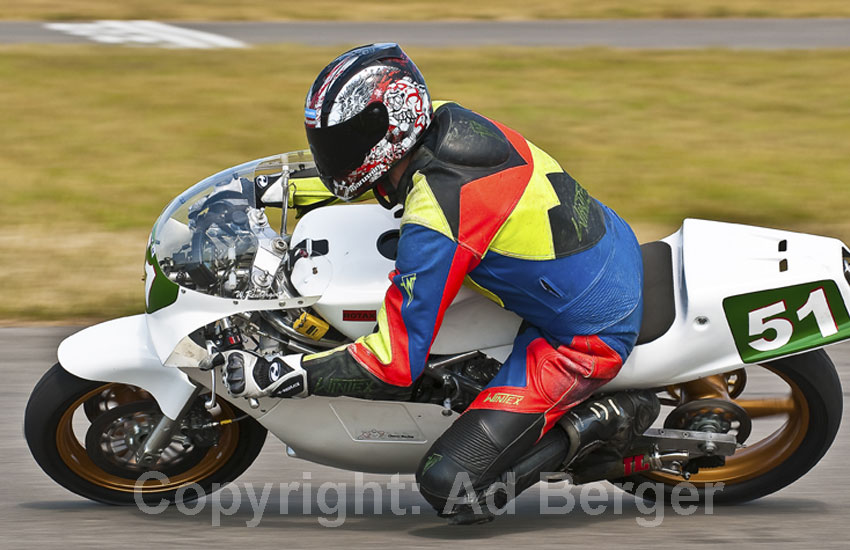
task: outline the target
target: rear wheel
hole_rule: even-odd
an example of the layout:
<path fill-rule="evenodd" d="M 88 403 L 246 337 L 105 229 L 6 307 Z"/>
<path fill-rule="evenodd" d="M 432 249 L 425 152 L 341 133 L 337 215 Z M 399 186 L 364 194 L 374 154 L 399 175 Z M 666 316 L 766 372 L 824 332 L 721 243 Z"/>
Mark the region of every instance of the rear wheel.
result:
<path fill-rule="evenodd" d="M 710 484 L 723 484 L 722 490 L 712 491 L 713 503 L 736 503 L 756 499 L 784 488 L 808 472 L 825 454 L 836 436 L 842 416 L 843 397 L 839 378 L 831 361 L 822 349 L 763 364 L 762 368 L 773 375 L 774 381 L 750 370 L 750 383 L 739 372 L 706 379 L 668 389 L 685 406 L 678 409 L 687 411 L 695 424 L 703 424 L 712 415 L 733 432 L 746 437 L 744 445 L 720 467 L 702 469 L 689 480 L 697 489 L 703 502 Z M 681 477 L 655 472 L 650 474 L 618 480 L 630 492 L 649 487 L 641 483 L 649 482 L 664 490 L 642 490 L 641 497 L 669 500 L 676 485 L 684 481 Z M 754 377 L 767 381 L 772 386 L 781 381 L 782 390 L 753 388 Z M 674 410 L 676 427 L 682 427 L 688 420 Z M 728 407 L 716 407 L 721 401 L 732 402 Z M 746 416 L 736 419 L 736 411 L 743 411 Z M 756 392 L 744 391 L 743 384 Z"/>
<path fill-rule="evenodd" d="M 136 503 L 134 490 L 148 503 L 173 502 L 180 488 L 195 484 L 208 494 L 215 484 L 224 484 L 233 480 L 246 470 L 259 454 L 265 440 L 266 430 L 252 418 L 219 426 L 201 428 L 203 424 L 236 418 L 243 413 L 226 402 L 220 402 L 219 410 L 212 417 L 204 410 L 200 397 L 189 416 L 195 424 L 176 432 L 156 463 L 144 466 L 135 460 L 135 452 L 163 415 L 149 393 L 134 386 L 85 380 L 72 375 L 56 363 L 41 379 L 30 396 L 25 415 L 25 435 L 33 457 L 43 470 L 60 485 L 84 497 L 109 504 L 132 505 Z M 136 482 L 146 471 L 161 474 L 143 483 Z M 196 491 L 186 491 L 186 498 L 197 497 Z"/>

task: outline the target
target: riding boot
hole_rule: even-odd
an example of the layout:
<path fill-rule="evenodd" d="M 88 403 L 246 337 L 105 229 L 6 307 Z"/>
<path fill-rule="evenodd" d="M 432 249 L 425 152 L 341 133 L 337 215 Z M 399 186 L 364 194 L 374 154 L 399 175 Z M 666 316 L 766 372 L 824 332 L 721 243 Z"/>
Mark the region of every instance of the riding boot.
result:
<path fill-rule="evenodd" d="M 654 392 L 649 390 L 633 390 L 598 396 L 582 403 L 568 412 L 559 420 L 559 424 L 569 436 L 570 446 L 564 465 L 568 465 L 586 456 L 604 444 L 606 448 L 618 453 L 624 453 L 635 437 L 642 435 L 651 425 L 660 412 L 660 403 Z"/>

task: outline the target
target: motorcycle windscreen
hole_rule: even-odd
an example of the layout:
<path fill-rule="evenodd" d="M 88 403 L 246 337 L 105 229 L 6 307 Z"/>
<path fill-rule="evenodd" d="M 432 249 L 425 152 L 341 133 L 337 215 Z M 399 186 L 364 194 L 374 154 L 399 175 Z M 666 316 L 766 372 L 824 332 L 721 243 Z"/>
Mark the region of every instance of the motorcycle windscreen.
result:
<path fill-rule="evenodd" d="M 176 198 L 164 211 L 157 222 L 151 235 L 150 257 L 155 260 L 162 274 L 172 283 L 184 288 L 214 296 L 235 299 L 273 299 L 281 294 L 283 273 L 284 247 L 275 244 L 279 236 L 268 220 L 262 207 L 258 208 L 256 193 L 259 183 L 268 182 L 270 177 L 280 179 L 284 161 L 281 155 L 244 164 L 218 173 L 200 182 Z"/>

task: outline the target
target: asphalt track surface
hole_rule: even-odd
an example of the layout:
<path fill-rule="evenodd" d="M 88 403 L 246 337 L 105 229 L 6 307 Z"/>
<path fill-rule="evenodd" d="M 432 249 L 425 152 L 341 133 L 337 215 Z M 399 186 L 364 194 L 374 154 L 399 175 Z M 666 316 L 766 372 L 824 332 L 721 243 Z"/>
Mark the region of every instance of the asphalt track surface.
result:
<path fill-rule="evenodd" d="M 838 19 L 715 19 L 693 20 L 558 20 L 511 22 L 258 22 L 170 22 L 170 24 L 224 36 L 250 44 L 293 43 L 312 45 L 335 45 L 393 41 L 410 46 L 504 45 L 523 46 L 555 46 L 570 47 L 603 46 L 622 48 L 653 48 L 666 49 L 720 47 L 758 49 L 850 48 L 850 18 Z M 0 22 L 0 43 L 86 43 L 88 39 L 46 29 L 42 22 Z"/>
<path fill-rule="evenodd" d="M 846 457 L 850 452 L 850 432 L 846 402 L 850 385 L 850 343 L 829 348 L 845 389 L 845 421 L 833 446 L 822 461 L 802 479 L 778 493 L 744 505 L 714 508 L 710 515 L 701 509 L 686 517 L 669 508 L 652 510 L 651 505 L 598 483 L 608 496 L 596 494 L 588 513 L 576 505 L 572 513 L 541 514 L 541 495 L 551 508 L 567 504 L 565 493 L 547 497 L 536 487 L 519 497 L 514 514 L 501 517 L 491 524 L 466 527 L 449 526 L 431 513 L 423 499 L 411 489 L 407 475 L 394 505 L 386 476 L 366 476 L 384 485 L 381 495 L 366 489 L 360 514 L 352 497 L 340 515 L 333 488 L 322 497 L 317 488 L 324 482 L 348 483 L 348 495 L 353 497 L 354 474 L 285 457 L 283 445 L 270 438 L 255 464 L 237 482 L 239 498 L 231 492 L 221 495 L 218 509 L 209 501 L 192 516 L 173 507 L 160 514 L 146 514 L 134 507 L 112 507 L 87 501 L 63 489 L 43 474 L 31 458 L 22 435 L 22 414 L 30 391 L 46 369 L 54 362 L 56 345 L 72 328 L 0 328 L 0 464 L 5 472 L 0 481 L 0 548 L 169 548 L 178 547 L 229 548 L 490 548 L 532 546 L 536 548 L 626 548 L 737 547 L 804 548 L 847 548 L 847 525 L 850 520 Z M 252 483 L 258 500 L 266 483 L 271 483 L 264 514 L 258 519 L 245 484 Z M 305 490 L 281 491 L 281 484 L 310 481 L 309 506 L 303 504 Z M 579 503 L 579 488 L 569 492 Z M 393 505 L 405 515 L 393 515 Z"/>

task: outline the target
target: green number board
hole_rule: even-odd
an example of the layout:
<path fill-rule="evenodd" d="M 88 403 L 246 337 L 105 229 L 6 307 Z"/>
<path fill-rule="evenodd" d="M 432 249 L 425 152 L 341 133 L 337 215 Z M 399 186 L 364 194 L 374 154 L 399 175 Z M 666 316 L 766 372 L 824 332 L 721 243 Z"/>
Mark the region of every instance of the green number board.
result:
<path fill-rule="evenodd" d="M 723 307 L 738 350 L 743 361 L 749 363 L 761 361 L 818 347 L 850 337 L 850 318 L 836 283 L 831 280 L 815 282 L 728 297 L 723 302 Z"/>

